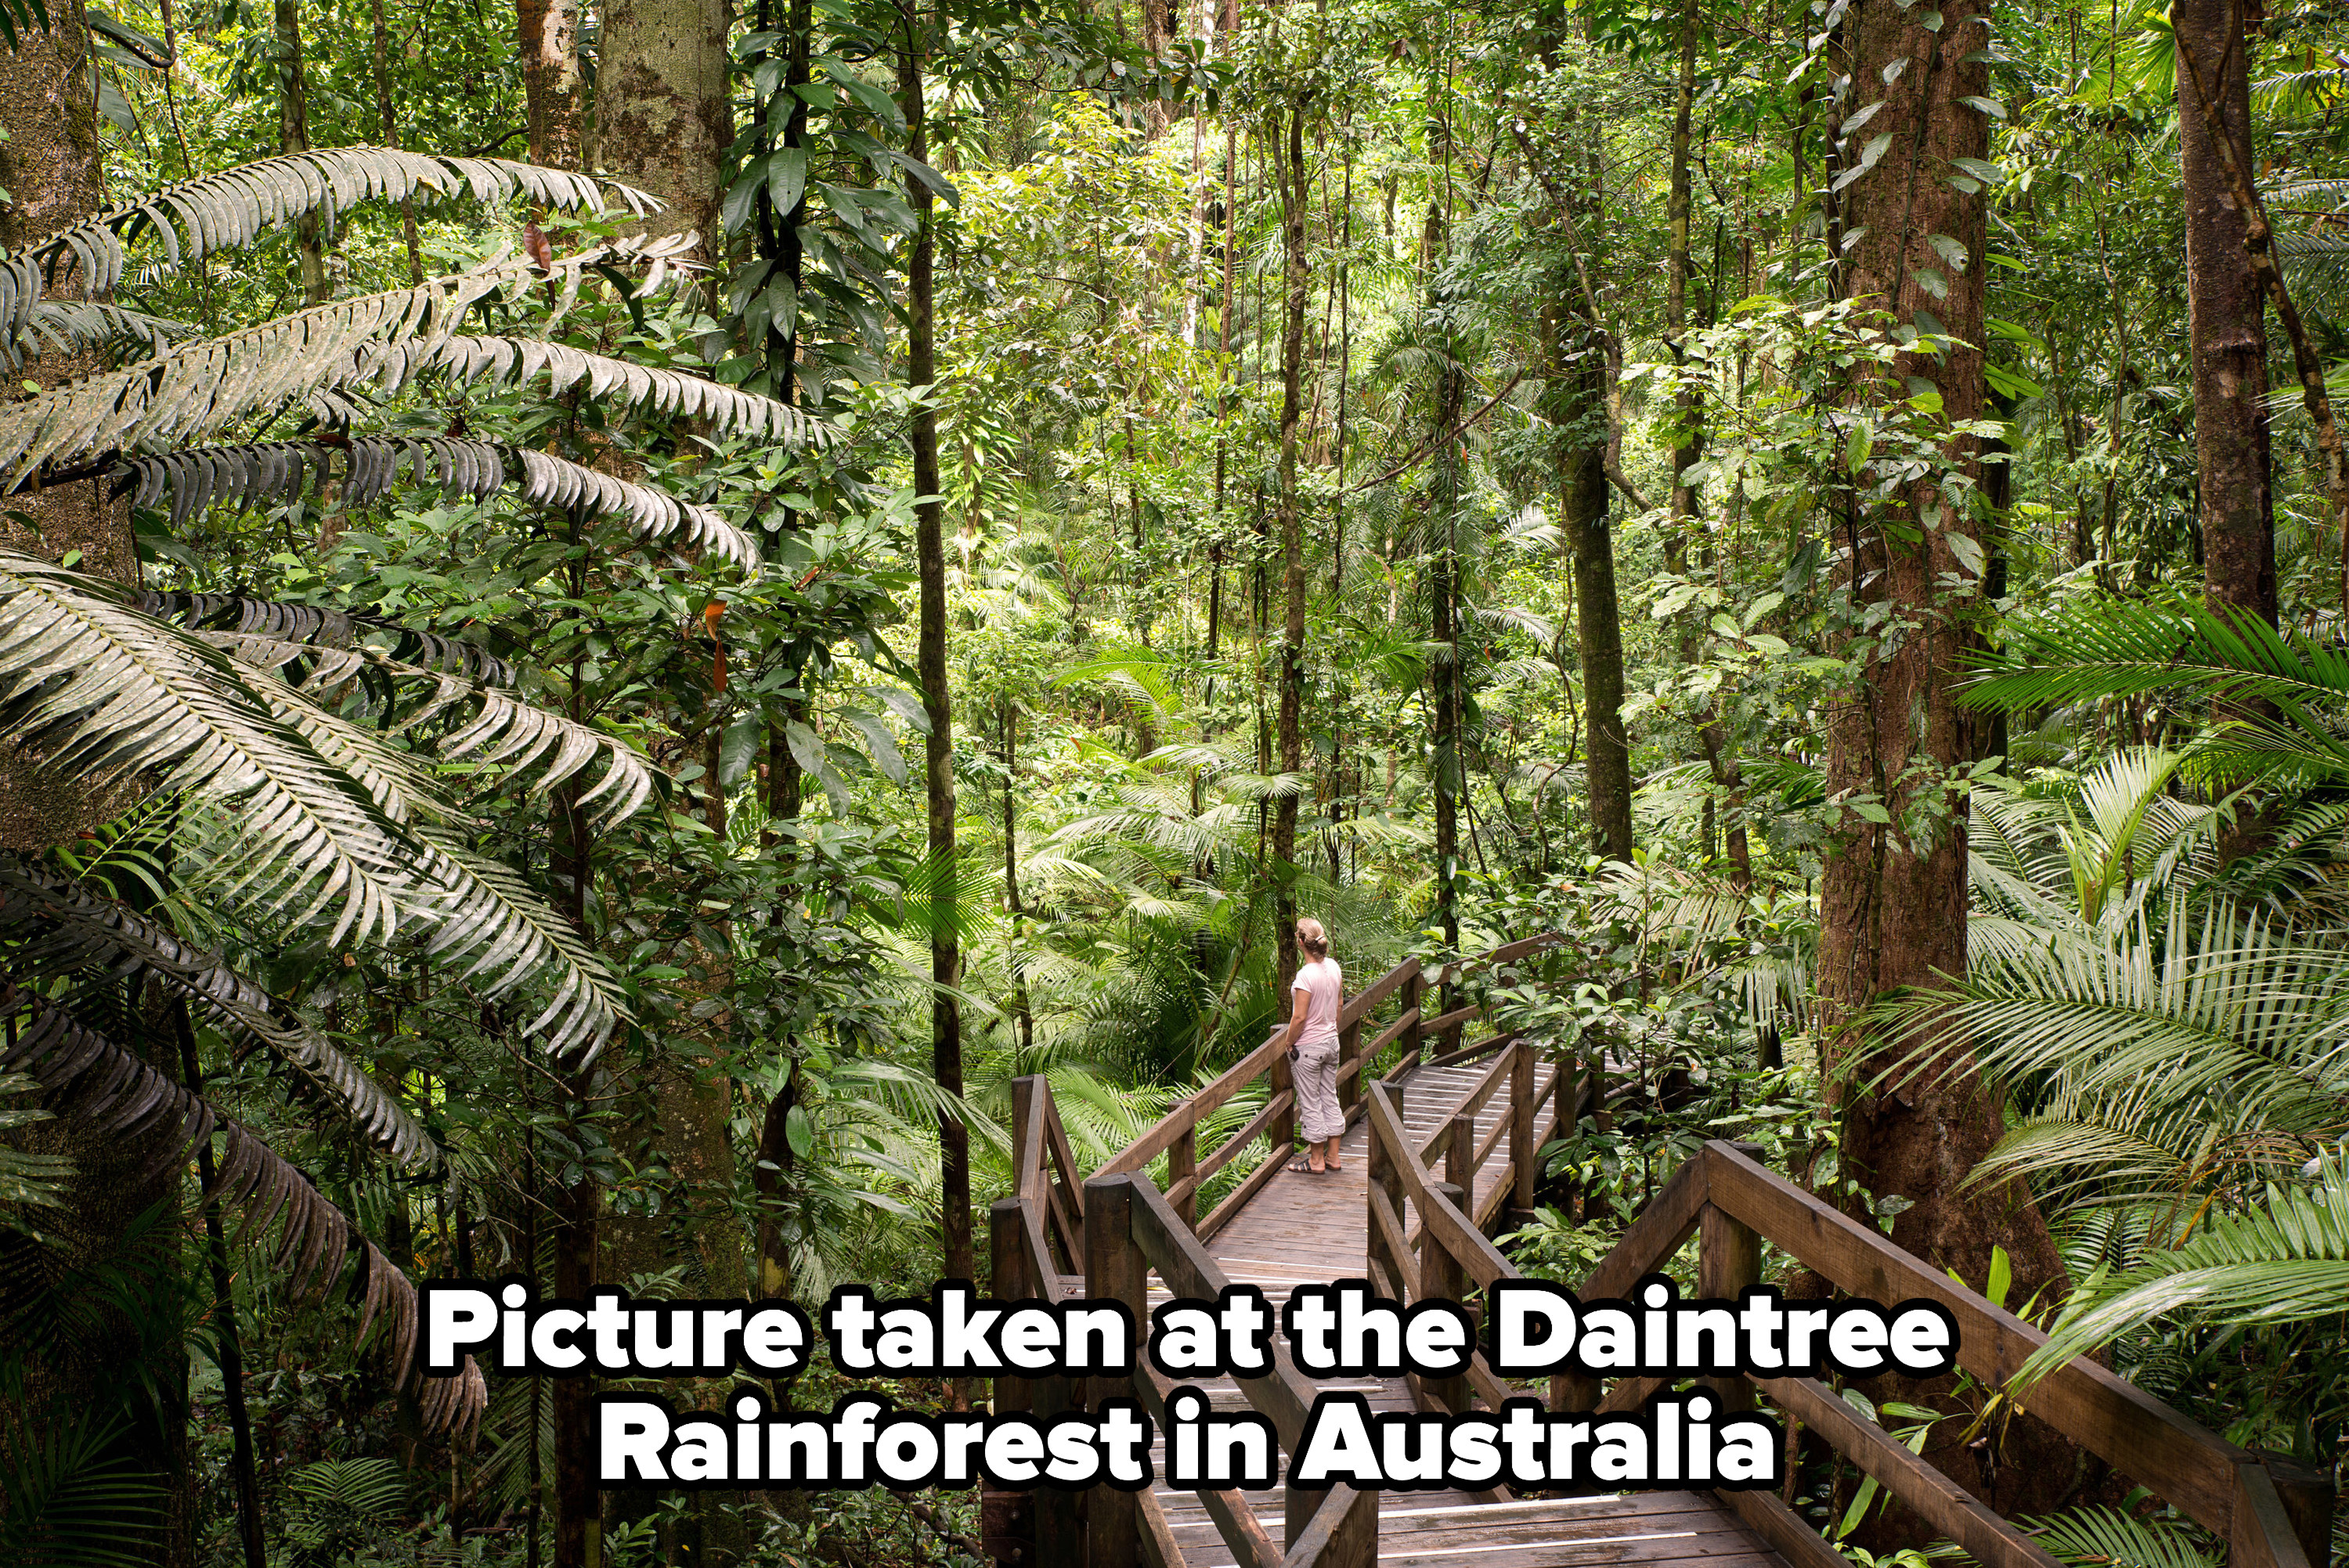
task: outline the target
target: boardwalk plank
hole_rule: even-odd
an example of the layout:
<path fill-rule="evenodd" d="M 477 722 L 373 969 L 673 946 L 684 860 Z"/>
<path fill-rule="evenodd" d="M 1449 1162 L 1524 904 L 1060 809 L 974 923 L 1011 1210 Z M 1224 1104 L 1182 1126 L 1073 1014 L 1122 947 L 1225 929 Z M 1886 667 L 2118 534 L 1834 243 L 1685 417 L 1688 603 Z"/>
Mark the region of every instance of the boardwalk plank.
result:
<path fill-rule="evenodd" d="M 1482 1503 L 1459 1491 L 1387 1491 L 1380 1500 L 1380 1563 L 1408 1568 L 1592 1568 L 1607 1563 L 1657 1568 L 1788 1568 L 1736 1516 L 1709 1495 L 1686 1491 Z M 1207 1250 L 1233 1283 L 1257 1284 L 1278 1310 L 1297 1284 L 1363 1277 L 1366 1270 L 1368 1129 L 1359 1120 L 1342 1141 L 1340 1168 L 1334 1174 L 1274 1172 L 1207 1243 Z M 1407 1079 L 1406 1128 L 1423 1144 L 1447 1126 L 1454 1109 L 1483 1082 L 1488 1066 L 1420 1068 Z M 1154 1489 L 1187 1568 L 1234 1568 L 1234 1555 L 1196 1496 L 1162 1484 Z M 1318 1390 L 1363 1392 L 1374 1412 L 1415 1408 L 1402 1379 L 1330 1378 L 1318 1382 Z M 1247 1505 L 1276 1542 L 1282 1538 L 1283 1493 L 1277 1489 L 1246 1494 Z M 1218 1411 L 1244 1408 L 1248 1404 L 1233 1378 L 1189 1379 Z M 1509 1095 L 1493 1095 L 1475 1119 L 1480 1144 L 1508 1114 Z M 1477 1171 L 1475 1199 L 1479 1206 L 1493 1196 L 1508 1161 L 1498 1158 Z M 1172 1298 L 1155 1274 L 1149 1281 L 1151 1307 Z M 1554 1069 L 1545 1062 L 1537 1074 L 1537 1096 L 1547 1088 Z"/>

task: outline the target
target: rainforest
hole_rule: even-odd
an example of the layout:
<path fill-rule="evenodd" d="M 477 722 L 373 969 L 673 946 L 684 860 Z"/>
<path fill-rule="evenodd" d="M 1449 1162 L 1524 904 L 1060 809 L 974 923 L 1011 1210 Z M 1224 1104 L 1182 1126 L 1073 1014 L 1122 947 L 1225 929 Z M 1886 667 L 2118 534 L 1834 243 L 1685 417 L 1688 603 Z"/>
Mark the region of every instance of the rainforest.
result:
<path fill-rule="evenodd" d="M 2349 14 L 2309 0 L 0 0 L 0 1564 L 1261 1568 L 1426 1561 L 1750 1568 L 2331 1568 L 2349 1537 Z M 598 1416 L 618 1400 L 697 1432 L 855 1407 L 1006 1429 L 1138 1408 L 1163 1436 L 1172 1388 L 1151 1367 L 846 1356 L 819 1333 L 827 1303 L 968 1302 L 1040 1328 L 1344 1282 L 1488 1332 L 1513 1291 L 1619 1303 L 1652 1274 L 1687 1303 L 1773 1300 L 1806 1324 L 1925 1307 L 1952 1361 L 1677 1374 L 1488 1362 L 1327 1382 L 1382 1419 L 1490 1418 L 1511 1402 L 1610 1420 L 1702 1394 L 1741 1433 L 1780 1432 L 1763 1489 L 1602 1497 L 1571 1477 L 1479 1491 L 687 1487 L 601 1480 Z M 1281 1339 L 1270 1367 L 1193 1380 L 1292 1456 L 1319 1390 Z M 679 1365 L 557 1367 L 564 1317 L 626 1302 Z"/>

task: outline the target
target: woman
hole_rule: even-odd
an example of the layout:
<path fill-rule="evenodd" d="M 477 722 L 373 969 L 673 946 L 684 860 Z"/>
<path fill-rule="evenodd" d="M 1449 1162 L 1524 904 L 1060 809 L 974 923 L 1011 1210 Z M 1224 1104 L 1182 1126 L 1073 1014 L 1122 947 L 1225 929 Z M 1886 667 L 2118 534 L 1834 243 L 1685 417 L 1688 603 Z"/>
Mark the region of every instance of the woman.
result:
<path fill-rule="evenodd" d="M 1329 956 L 1329 940 L 1322 923 L 1308 916 L 1296 924 L 1298 942 L 1307 957 L 1293 981 L 1291 1017 L 1282 1044 L 1293 1053 L 1295 1101 L 1301 1134 L 1307 1145 L 1306 1155 L 1288 1167 L 1292 1171 L 1319 1173 L 1340 1170 L 1340 1146 L 1346 1122 L 1337 1099 L 1336 1080 L 1340 1047 L 1338 1026 L 1343 997 L 1341 967 Z"/>

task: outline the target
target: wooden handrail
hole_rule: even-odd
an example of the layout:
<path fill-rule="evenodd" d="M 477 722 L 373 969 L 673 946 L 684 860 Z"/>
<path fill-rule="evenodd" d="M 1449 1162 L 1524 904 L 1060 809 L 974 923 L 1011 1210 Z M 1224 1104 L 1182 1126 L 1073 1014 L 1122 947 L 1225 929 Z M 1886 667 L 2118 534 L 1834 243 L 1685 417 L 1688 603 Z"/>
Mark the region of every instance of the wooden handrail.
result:
<path fill-rule="evenodd" d="M 2238 1546 L 2237 1563 L 2255 1562 L 2275 1568 L 2305 1568 L 2307 1555 L 2289 1527 L 2261 1517 L 2276 1488 L 2261 1461 L 2095 1363 L 2084 1357 L 2067 1364 L 2035 1385 L 2026 1398 L 2029 1412 Z M 1848 1293 L 1887 1302 L 1923 1297 L 1950 1310 L 1959 1327 L 1959 1364 L 1986 1384 L 2003 1385 L 2046 1339 L 2044 1334 L 1723 1142 L 1706 1144 L 1700 1158 L 1705 1200 Z M 2274 1517 L 2284 1518 L 2279 1498 Z"/>
<path fill-rule="evenodd" d="M 1847 1292 L 1888 1303 L 1921 1297 L 1942 1305 L 1960 1325 L 1959 1363 L 1985 1382 L 2004 1383 L 2044 1340 L 2045 1336 L 1762 1166 L 1731 1144 L 1715 1140 L 1679 1169 L 1579 1287 L 1581 1300 L 1620 1299 L 1703 1228 L 1707 1255 L 1701 1263 L 1706 1294 L 1734 1295 L 1740 1273 L 1758 1276 L 1758 1239 L 1767 1239 Z M 2081 1360 L 2050 1374 L 2029 1396 L 2030 1411 L 2231 1542 L 2234 1563 L 2266 1568 L 2309 1568 L 2311 1561 L 2266 1465 L 2093 1363 Z M 1366 1221 L 1394 1256 L 1420 1248 L 1422 1279 L 1434 1274 L 1485 1287 L 1521 1275 L 1462 1209 L 1466 1194 L 1439 1178 L 1430 1162 L 1459 1138 L 1464 1117 L 1503 1081 L 1499 1068 L 1489 1073 L 1424 1148 L 1410 1136 L 1385 1082 L 1369 1084 L 1365 1095 L 1377 1160 L 1422 1222 L 1406 1237 L 1403 1215 L 1374 1184 Z M 1755 1377 L 1748 1381 L 1988 1568 L 2055 1568 L 2046 1551 L 1812 1379 Z M 1835 1557 L 1816 1532 L 1775 1500 L 1733 1493 L 1724 1499 L 1763 1537 L 1804 1568 L 1821 1568 Z M 1635 1408 L 1667 1386 L 1668 1379 L 1623 1379 L 1604 1399 L 1587 1379 L 1554 1378 L 1551 1402 L 1560 1408 Z M 1490 1405 L 1506 1390 L 1480 1360 L 1465 1382 Z M 1485 1138 L 1465 1165 L 1471 1172 L 1498 1140 Z"/>
<path fill-rule="evenodd" d="M 1389 995 L 1422 972 L 1421 961 L 1415 958 L 1407 958 L 1341 1006 L 1339 1022 L 1341 1028 L 1357 1023 Z"/>

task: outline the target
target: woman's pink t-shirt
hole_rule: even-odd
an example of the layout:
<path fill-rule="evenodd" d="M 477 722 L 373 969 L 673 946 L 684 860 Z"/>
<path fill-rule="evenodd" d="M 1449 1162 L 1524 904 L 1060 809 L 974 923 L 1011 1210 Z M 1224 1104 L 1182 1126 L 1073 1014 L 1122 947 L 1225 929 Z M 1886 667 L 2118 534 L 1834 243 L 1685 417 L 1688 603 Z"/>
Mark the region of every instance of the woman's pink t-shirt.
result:
<path fill-rule="evenodd" d="M 1308 962 L 1299 969 L 1292 989 L 1306 993 L 1305 1014 L 1307 1022 L 1299 1042 L 1300 1049 L 1306 1043 L 1335 1038 L 1342 1003 L 1342 971 L 1335 959 L 1325 958 Z"/>

